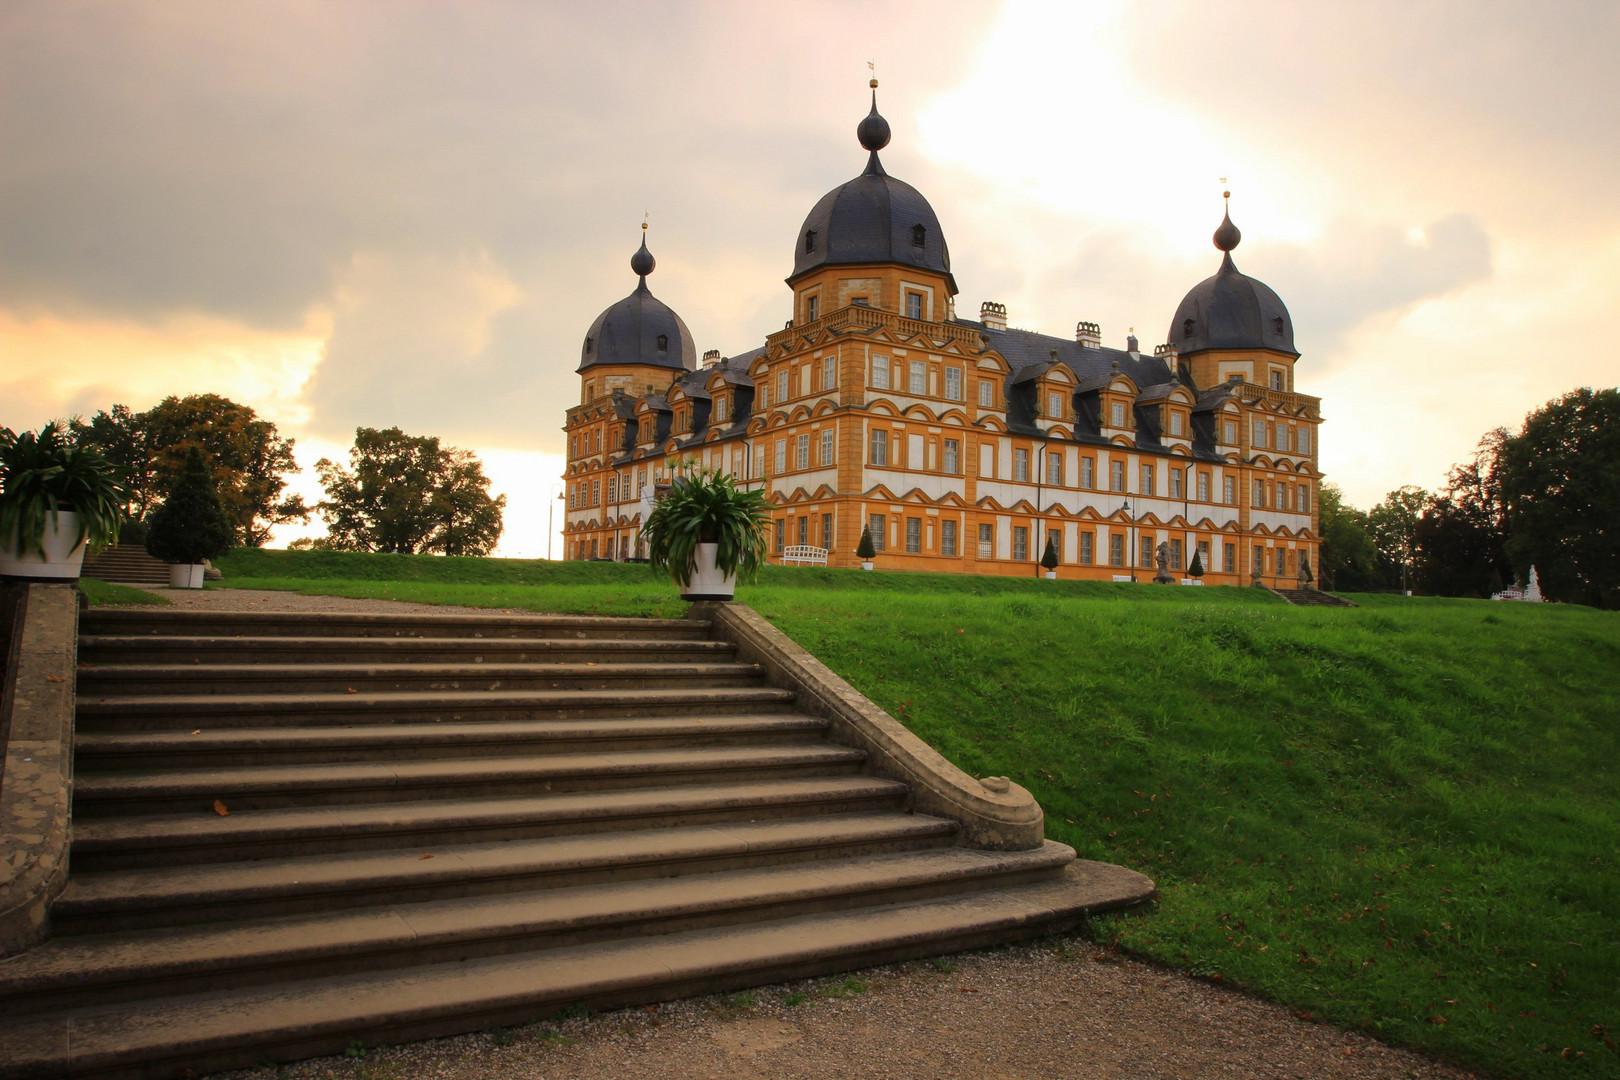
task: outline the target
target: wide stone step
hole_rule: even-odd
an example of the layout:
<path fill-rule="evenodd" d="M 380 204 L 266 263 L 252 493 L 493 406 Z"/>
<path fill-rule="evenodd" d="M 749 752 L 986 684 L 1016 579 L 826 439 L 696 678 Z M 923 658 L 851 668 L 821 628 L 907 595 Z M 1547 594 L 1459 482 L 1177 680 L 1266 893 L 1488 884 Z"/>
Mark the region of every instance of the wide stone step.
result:
<path fill-rule="evenodd" d="M 76 770 L 81 777 L 96 772 L 132 770 L 210 768 L 237 765 L 373 761 L 433 757 L 437 759 L 527 754 L 703 746 L 742 742 L 802 741 L 819 737 L 828 729 L 826 720 L 793 713 L 709 715 L 557 721 L 517 720 L 482 722 L 369 724 L 348 726 L 277 727 L 79 733 L 75 741 Z"/>
<path fill-rule="evenodd" d="M 714 747 L 414 761 L 361 762 L 89 774 L 76 778 L 73 805 L 75 819 L 122 814 L 212 811 L 216 802 L 241 810 L 283 807 L 528 794 L 840 773 L 859 769 L 867 757 L 861 750 L 828 744 Z"/>
<path fill-rule="evenodd" d="M 708 639 L 711 625 L 698 620 L 556 615 L 505 615 L 417 613 L 258 613 L 199 610 L 148 612 L 137 610 L 94 609 L 84 618 L 80 631 L 91 635 L 359 637 L 426 637 L 576 639 Z"/>
<path fill-rule="evenodd" d="M 194 813 L 77 820 L 71 854 L 75 873 L 257 858 L 288 857 L 439 844 L 462 844 L 668 827 L 901 809 L 908 791 L 904 784 L 864 775 L 830 776 L 525 796 L 310 807 L 301 806 L 229 813 Z"/>
<path fill-rule="evenodd" d="M 82 635 L 79 642 L 80 661 L 96 664 L 125 663 L 182 664 L 199 663 L 517 663 L 576 662 L 582 658 L 616 663 L 667 662 L 700 659 L 731 660 L 737 649 L 731 642 L 678 639 L 477 638 L 455 637 L 239 637 L 199 636 Z"/>
<path fill-rule="evenodd" d="M 82 730 L 202 729 L 233 727 L 374 723 L 440 723 L 464 720 L 553 719 L 681 715 L 701 710 L 713 716 L 792 706 L 794 692 L 769 686 L 631 689 L 605 690 L 387 693 L 159 695 L 121 698 L 78 698 L 77 713 Z"/>
<path fill-rule="evenodd" d="M 227 921 L 394 903 L 449 899 L 794 863 L 950 845 L 958 829 L 953 821 L 892 812 L 677 827 L 459 845 L 424 845 L 420 848 L 357 852 L 73 874 L 52 909 L 53 925 L 59 933 L 92 933 Z"/>
<path fill-rule="evenodd" d="M 414 692 L 650 688 L 733 685 L 759 682 L 766 672 L 757 664 L 717 661 L 674 663 L 620 663 L 580 661 L 539 664 L 490 663 L 476 664 L 297 664 L 81 665 L 78 674 L 78 693 L 95 698 L 158 693 L 165 695 L 375 693 Z"/>
<path fill-rule="evenodd" d="M 945 848 L 743 870 L 427 902 L 216 925 L 59 938 L 32 952 L 0 964 L 0 1010 L 19 1014 L 305 978 L 452 961 L 650 933 L 666 934 L 704 927 L 946 895 L 989 886 L 1002 887 L 1058 873 L 1074 857 L 1070 848 L 1050 842 L 1034 851 L 994 852 Z"/>
<path fill-rule="evenodd" d="M 411 968 L 148 1000 L 112 1008 L 60 1011 L 0 1020 L 0 1078 L 38 1078 L 135 1071 L 160 1063 L 171 1072 L 185 1066 L 199 1072 L 249 1066 L 266 1057 L 283 1060 L 341 1051 L 356 1039 L 368 1044 L 405 1037 L 415 1039 L 523 1022 L 554 1013 L 576 1002 L 602 1008 L 674 998 L 981 946 L 1067 928 L 1088 914 L 1140 900 L 1146 882 L 1138 874 L 1092 863 L 1073 863 L 1059 877 L 982 893 L 645 937 Z"/>

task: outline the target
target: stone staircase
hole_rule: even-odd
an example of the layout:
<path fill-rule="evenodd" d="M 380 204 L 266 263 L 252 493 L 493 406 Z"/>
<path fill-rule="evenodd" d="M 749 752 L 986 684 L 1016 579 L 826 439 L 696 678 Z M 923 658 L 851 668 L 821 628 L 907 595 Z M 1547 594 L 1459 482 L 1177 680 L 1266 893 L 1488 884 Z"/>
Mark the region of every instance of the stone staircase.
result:
<path fill-rule="evenodd" d="M 143 545 L 117 544 L 109 548 L 100 555 L 86 560 L 81 575 L 102 581 L 167 587 L 170 583 L 169 564 L 148 554 Z"/>
<path fill-rule="evenodd" d="M 1294 606 L 1356 607 L 1353 602 L 1341 597 L 1314 588 L 1278 589 L 1271 590 Z"/>
<path fill-rule="evenodd" d="M 1147 899 L 1152 882 L 1120 868 L 1076 861 L 1071 849 L 1048 841 L 1017 852 L 972 849 L 956 821 L 915 812 L 908 785 L 877 775 L 866 752 L 830 740 L 828 719 L 812 715 L 703 621 L 537 616 L 291 615 L 91 610 L 82 622 L 70 878 L 51 910 L 51 938 L 0 965 L 0 1077 L 171 1076 L 342 1051 L 354 1042 L 403 1041 L 534 1020 L 581 1002 L 594 1008 L 648 1002 L 974 947 L 1069 927 L 1088 912 Z"/>

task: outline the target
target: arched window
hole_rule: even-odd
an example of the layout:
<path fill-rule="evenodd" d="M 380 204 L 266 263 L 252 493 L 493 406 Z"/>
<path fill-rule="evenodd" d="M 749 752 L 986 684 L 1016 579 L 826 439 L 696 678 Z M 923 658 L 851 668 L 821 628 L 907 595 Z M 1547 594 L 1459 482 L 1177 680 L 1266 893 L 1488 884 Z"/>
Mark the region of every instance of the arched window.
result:
<path fill-rule="evenodd" d="M 925 246 L 926 242 L 926 229 L 924 225 L 920 224 L 915 224 L 912 229 L 912 245 L 920 248 Z"/>
<path fill-rule="evenodd" d="M 593 347 L 594 341 L 593 337 L 588 336 L 585 340 L 585 349 L 586 353 L 590 353 Z"/>
<path fill-rule="evenodd" d="M 1196 320 L 1189 318 L 1184 321 L 1183 328 L 1183 332 L 1184 338 L 1191 339 L 1194 335 Z"/>
<path fill-rule="evenodd" d="M 805 234 L 804 249 L 805 253 L 813 253 L 816 249 L 816 232 L 813 230 L 808 230 Z"/>
<path fill-rule="evenodd" d="M 1285 325 L 1285 321 L 1282 316 L 1273 317 L 1273 325 L 1276 333 L 1280 335 L 1280 334 L 1284 333 Z"/>
<path fill-rule="evenodd" d="M 667 350 L 668 344 L 668 340 L 667 335 L 659 334 L 656 340 L 656 346 L 659 351 L 663 351 Z"/>

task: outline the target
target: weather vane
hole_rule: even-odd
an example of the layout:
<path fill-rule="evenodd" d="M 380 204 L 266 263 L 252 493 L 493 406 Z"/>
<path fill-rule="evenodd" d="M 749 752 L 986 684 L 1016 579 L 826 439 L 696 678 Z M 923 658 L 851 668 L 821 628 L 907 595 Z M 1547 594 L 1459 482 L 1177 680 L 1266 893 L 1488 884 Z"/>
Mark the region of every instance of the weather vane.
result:
<path fill-rule="evenodd" d="M 1224 189 L 1228 182 L 1228 178 L 1225 177 L 1218 178 Z M 1223 191 L 1223 198 L 1229 200 L 1231 194 L 1229 190 L 1224 190 Z"/>
<path fill-rule="evenodd" d="M 641 227 L 645 233 L 648 228 L 648 221 L 650 217 L 650 210 L 644 212 L 644 219 Z"/>
<path fill-rule="evenodd" d="M 878 85 L 878 81 L 875 75 L 875 61 L 870 60 L 866 63 L 871 73 L 870 83 L 870 87 L 875 89 Z"/>

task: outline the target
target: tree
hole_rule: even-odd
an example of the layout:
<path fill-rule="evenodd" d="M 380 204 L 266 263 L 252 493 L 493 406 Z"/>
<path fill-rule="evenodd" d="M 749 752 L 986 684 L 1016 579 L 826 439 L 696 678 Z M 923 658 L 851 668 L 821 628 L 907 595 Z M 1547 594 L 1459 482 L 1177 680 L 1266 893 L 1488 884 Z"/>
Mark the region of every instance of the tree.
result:
<path fill-rule="evenodd" d="M 231 547 L 235 530 L 218 494 L 212 473 L 199 450 L 194 446 L 188 450 L 181 474 L 166 499 L 149 517 L 146 550 L 156 558 L 179 564 L 196 564 L 222 555 Z"/>
<path fill-rule="evenodd" d="M 863 531 L 856 550 L 857 558 L 865 563 L 875 559 L 875 547 L 871 533 L 870 524 L 863 526 Z"/>
<path fill-rule="evenodd" d="M 1201 551 L 1195 548 L 1191 562 L 1188 567 L 1187 572 L 1188 576 L 1194 579 L 1201 579 L 1205 571 L 1201 557 Z"/>
<path fill-rule="evenodd" d="M 327 497 L 317 506 L 328 521 L 328 542 L 333 549 L 398 553 L 433 552 L 454 555 L 488 555 L 501 536 L 505 495 L 491 498 L 479 458 L 467 450 L 441 446 L 438 437 L 405 435 L 398 427 L 383 430 L 357 427 L 348 470 L 323 457 L 316 466 Z"/>
<path fill-rule="evenodd" d="M 1456 465 L 1449 472 L 1446 492 L 1431 497 L 1416 526 L 1416 580 L 1423 591 L 1446 596 L 1489 596 L 1492 578 L 1512 571 L 1506 554 L 1504 524 L 1500 495 L 1500 454 L 1509 432 L 1499 428 L 1483 436 L 1470 462 Z"/>
<path fill-rule="evenodd" d="M 1343 501 L 1342 491 L 1335 484 L 1325 483 L 1320 486 L 1318 498 L 1319 523 L 1322 540 L 1319 561 L 1323 587 L 1349 591 L 1365 591 L 1380 587 L 1378 572 L 1379 554 L 1368 528 L 1367 514 Z"/>
<path fill-rule="evenodd" d="M 275 524 L 307 520 L 310 512 L 299 496 L 283 496 L 284 475 L 300 471 L 293 454 L 294 440 L 280 438 L 274 423 L 259 418 L 253 409 L 212 393 L 169 398 L 138 414 L 122 403 L 96 414 L 89 423 L 75 423 L 75 435 L 126 469 L 132 493 L 127 510 L 132 520 L 142 520 L 160 497 L 180 479 L 190 448 L 199 448 L 212 470 L 221 501 L 236 530 L 236 542 L 247 547 L 263 546 Z"/>
<path fill-rule="evenodd" d="M 1047 536 L 1047 543 L 1039 564 L 1046 570 L 1051 571 L 1056 569 L 1060 563 L 1060 557 L 1057 546 L 1055 533 L 1049 532 Z"/>
<path fill-rule="evenodd" d="M 1500 454 L 1500 490 L 1507 535 L 1507 550 L 1522 579 L 1534 564 L 1545 596 L 1610 608 L 1620 607 L 1620 461 L 1620 389 L 1581 388 L 1551 402 L 1527 417 L 1519 434 L 1504 439 Z"/>
<path fill-rule="evenodd" d="M 1407 485 L 1387 494 L 1385 499 L 1367 513 L 1367 528 L 1378 553 L 1381 573 L 1386 587 L 1397 586 L 1406 592 L 1411 586 L 1410 574 L 1417 553 L 1416 538 L 1418 519 L 1431 498 L 1427 492 L 1415 486 Z"/>

